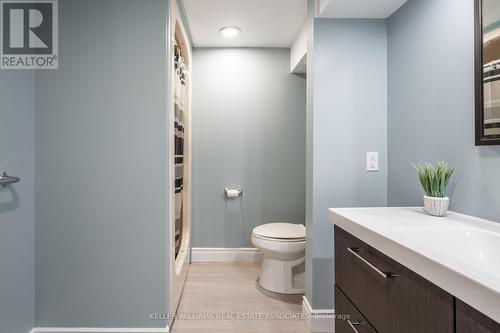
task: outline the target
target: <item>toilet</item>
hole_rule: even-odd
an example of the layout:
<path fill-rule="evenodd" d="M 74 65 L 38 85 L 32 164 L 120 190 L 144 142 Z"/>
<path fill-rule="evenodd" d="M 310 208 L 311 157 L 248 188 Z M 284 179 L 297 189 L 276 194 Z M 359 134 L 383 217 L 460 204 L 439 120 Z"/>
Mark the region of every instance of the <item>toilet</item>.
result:
<path fill-rule="evenodd" d="M 284 294 L 300 294 L 304 293 L 305 250 L 305 226 L 302 224 L 280 223 L 271 223 L 258 226 L 253 229 L 251 240 L 252 244 L 263 253 L 263 257 L 261 273 L 259 279 L 259 284 L 262 288 L 272 292 Z"/>

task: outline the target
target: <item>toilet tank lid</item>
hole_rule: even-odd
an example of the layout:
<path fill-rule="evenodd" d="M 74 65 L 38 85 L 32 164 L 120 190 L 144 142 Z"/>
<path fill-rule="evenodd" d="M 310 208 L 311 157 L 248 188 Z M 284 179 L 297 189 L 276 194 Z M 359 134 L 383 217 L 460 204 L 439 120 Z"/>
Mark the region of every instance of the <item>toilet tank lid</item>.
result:
<path fill-rule="evenodd" d="M 305 238 L 306 233 L 304 224 L 280 223 L 270 223 L 258 226 L 253 229 L 253 233 L 258 236 L 281 239 L 300 239 Z"/>

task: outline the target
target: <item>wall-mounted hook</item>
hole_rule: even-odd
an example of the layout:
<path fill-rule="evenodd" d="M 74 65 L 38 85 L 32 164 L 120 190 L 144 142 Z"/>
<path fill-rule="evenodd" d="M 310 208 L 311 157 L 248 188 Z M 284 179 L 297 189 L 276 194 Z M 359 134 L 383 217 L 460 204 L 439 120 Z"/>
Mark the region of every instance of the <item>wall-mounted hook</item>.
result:
<path fill-rule="evenodd" d="M 13 177 L 8 175 L 7 172 L 3 171 L 4 172 L 0 172 L 0 185 L 1 187 L 5 187 L 7 185 L 19 182 L 21 178 L 17 177 Z"/>

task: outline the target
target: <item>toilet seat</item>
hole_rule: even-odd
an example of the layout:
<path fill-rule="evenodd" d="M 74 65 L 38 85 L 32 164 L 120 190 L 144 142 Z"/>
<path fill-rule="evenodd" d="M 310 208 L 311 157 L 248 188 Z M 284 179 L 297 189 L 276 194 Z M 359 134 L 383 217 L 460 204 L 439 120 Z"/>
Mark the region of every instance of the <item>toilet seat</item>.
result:
<path fill-rule="evenodd" d="M 253 237 L 257 239 L 265 240 L 266 241 L 270 241 L 278 243 L 294 243 L 305 242 L 305 237 L 303 238 L 291 239 L 275 238 L 262 236 L 254 234 L 252 234 Z"/>
<path fill-rule="evenodd" d="M 305 241 L 305 229 L 304 225 L 300 224 L 284 223 L 269 223 L 254 228 L 252 234 L 255 237 L 260 239 L 278 242 L 301 242 Z"/>

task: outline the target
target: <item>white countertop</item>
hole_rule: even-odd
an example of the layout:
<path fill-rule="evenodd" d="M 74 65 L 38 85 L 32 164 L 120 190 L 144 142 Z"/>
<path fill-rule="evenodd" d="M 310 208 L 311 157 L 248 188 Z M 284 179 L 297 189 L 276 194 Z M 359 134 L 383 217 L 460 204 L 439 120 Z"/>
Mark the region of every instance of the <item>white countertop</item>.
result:
<path fill-rule="evenodd" d="M 422 208 L 385 208 L 338 208 L 329 210 L 329 220 L 336 225 L 405 266 L 476 309 L 500 323 L 500 223 L 493 222 L 453 212 L 449 212 L 447 217 L 433 217 L 426 214 Z"/>

